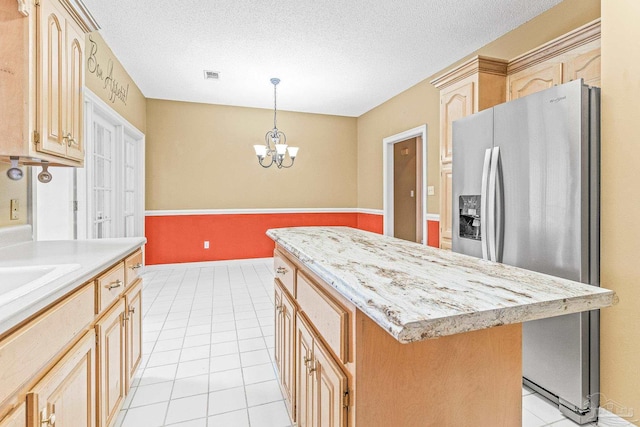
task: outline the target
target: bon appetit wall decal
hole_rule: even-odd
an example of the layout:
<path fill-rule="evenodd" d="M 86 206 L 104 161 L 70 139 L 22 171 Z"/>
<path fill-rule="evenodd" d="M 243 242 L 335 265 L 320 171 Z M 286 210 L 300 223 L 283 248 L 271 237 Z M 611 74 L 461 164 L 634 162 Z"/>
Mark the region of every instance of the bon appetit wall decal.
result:
<path fill-rule="evenodd" d="M 111 57 L 107 59 L 106 68 L 101 63 L 98 59 L 98 44 L 93 39 L 90 34 L 88 38 L 90 44 L 89 53 L 87 60 L 87 70 L 103 82 L 103 88 L 108 94 L 109 101 L 113 103 L 117 100 L 121 101 L 126 107 L 129 88 L 129 82 L 125 85 L 113 76 L 114 61 Z"/>

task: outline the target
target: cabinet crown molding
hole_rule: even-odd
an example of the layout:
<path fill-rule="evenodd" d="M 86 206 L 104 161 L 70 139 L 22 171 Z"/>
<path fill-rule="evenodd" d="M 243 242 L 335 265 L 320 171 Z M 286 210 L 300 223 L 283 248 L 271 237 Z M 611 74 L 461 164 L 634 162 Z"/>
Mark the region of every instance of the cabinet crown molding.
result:
<path fill-rule="evenodd" d="M 100 27 L 91 13 L 81 0 L 59 0 L 63 6 L 85 33 L 96 31 L 100 29 Z"/>
<path fill-rule="evenodd" d="M 493 75 L 506 76 L 507 72 L 507 61 L 503 59 L 481 56 L 475 56 L 429 82 L 437 88 L 442 89 L 470 76 L 476 74 L 489 74 Z"/>
<path fill-rule="evenodd" d="M 510 60 L 507 67 L 507 73 L 512 74 L 546 61 L 601 38 L 601 18 L 597 19 L 529 51 Z"/>

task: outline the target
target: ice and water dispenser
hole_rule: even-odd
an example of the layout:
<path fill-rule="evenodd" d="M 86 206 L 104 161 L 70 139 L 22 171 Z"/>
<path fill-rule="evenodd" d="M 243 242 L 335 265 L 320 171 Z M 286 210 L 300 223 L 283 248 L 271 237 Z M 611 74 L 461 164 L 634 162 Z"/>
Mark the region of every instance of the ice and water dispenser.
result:
<path fill-rule="evenodd" d="M 463 195 L 459 197 L 459 237 L 476 240 L 481 240 L 481 195 Z"/>

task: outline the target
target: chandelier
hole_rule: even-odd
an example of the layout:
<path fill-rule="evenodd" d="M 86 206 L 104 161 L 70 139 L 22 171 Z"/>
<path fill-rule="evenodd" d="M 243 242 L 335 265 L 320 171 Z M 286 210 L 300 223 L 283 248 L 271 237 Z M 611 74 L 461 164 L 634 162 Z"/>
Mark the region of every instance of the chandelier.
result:
<path fill-rule="evenodd" d="M 274 122 L 273 129 L 267 132 L 265 136 L 265 144 L 254 145 L 254 149 L 260 165 L 265 168 L 270 167 L 275 164 L 279 169 L 284 168 L 290 168 L 293 164 L 299 148 L 288 146 L 286 142 L 286 135 L 277 128 L 277 115 L 276 88 L 280 81 L 278 78 L 271 78 L 270 80 L 274 87 Z M 285 164 L 286 154 L 288 154 L 289 162 Z M 265 158 L 270 157 L 270 160 Z"/>

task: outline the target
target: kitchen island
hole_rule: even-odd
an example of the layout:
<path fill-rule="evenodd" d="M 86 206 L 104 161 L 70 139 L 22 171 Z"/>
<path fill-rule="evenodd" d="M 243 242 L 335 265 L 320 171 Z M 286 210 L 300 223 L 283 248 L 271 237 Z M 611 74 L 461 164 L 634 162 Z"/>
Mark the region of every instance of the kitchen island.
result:
<path fill-rule="evenodd" d="M 270 230 L 266 233 L 277 243 L 274 259 L 276 274 L 276 363 L 292 419 L 301 426 L 321 425 L 374 427 L 379 426 L 518 426 L 521 422 L 521 322 L 606 307 L 617 303 L 615 292 L 604 289 L 345 227 L 303 227 Z"/>

